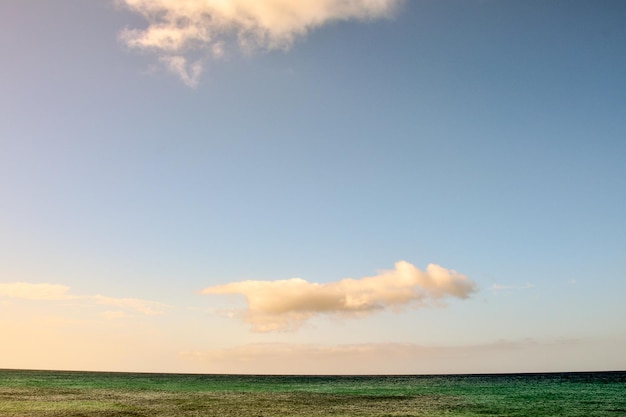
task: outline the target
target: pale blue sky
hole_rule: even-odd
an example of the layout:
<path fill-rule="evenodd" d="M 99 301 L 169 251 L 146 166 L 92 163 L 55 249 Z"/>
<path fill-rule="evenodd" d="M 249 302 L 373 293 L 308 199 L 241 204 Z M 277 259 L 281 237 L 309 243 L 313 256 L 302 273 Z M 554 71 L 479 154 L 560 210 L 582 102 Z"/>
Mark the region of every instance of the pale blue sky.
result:
<path fill-rule="evenodd" d="M 68 286 L 73 294 L 149 300 L 169 305 L 167 313 L 150 319 L 125 318 L 130 329 L 162 329 L 170 345 L 153 360 L 131 366 L 140 349 L 90 363 L 38 358 L 36 348 L 14 360 L 4 354 L 0 367 L 54 367 L 134 370 L 305 372 L 262 365 L 220 367 L 209 360 L 180 360 L 180 352 L 235 351 L 260 343 L 280 343 L 286 346 L 364 346 L 399 343 L 473 351 L 500 341 L 521 346 L 493 366 L 477 355 L 473 367 L 450 358 L 433 372 L 624 369 L 626 294 L 626 76 L 626 3 L 619 1 L 405 1 L 392 18 L 328 23 L 297 39 L 289 49 L 245 52 L 229 43 L 223 58 L 209 59 L 195 89 L 164 69 L 156 53 L 128 48 L 118 37 L 123 28 L 146 28 L 142 17 L 110 2 L 10 0 L 0 3 L 0 277 L 0 283 L 46 283 Z M 246 280 L 272 281 L 299 277 L 318 284 L 372 275 L 404 259 L 423 271 L 430 262 L 466 275 L 479 289 L 466 300 L 450 299 L 445 307 L 384 311 L 358 318 L 319 314 L 295 332 L 254 333 L 238 318 L 227 318 L 220 310 L 246 306 L 238 297 L 198 295 L 202 288 Z M 43 305 L 0 294 L 5 327 Z M 71 333 L 74 341 L 87 336 L 68 325 L 42 342 Z M 107 337 L 117 333 L 94 319 L 88 328 Z M 551 349 L 562 343 L 564 360 L 553 366 Z M 64 306 L 54 305 L 43 315 L 72 316 Z M 398 371 L 381 357 L 376 372 Z M 425 371 L 417 354 L 407 372 Z M 367 371 L 356 362 L 347 372 Z M 16 338 L 15 346 L 30 346 L 29 341 Z M 42 316 L 32 313 L 34 329 Z"/>

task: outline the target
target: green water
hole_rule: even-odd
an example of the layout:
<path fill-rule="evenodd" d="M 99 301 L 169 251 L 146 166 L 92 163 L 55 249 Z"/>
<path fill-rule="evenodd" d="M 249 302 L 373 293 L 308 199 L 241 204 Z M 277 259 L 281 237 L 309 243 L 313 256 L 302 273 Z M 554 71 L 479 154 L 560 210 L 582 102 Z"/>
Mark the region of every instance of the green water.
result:
<path fill-rule="evenodd" d="M 242 415 L 271 416 L 275 415 L 428 416 L 626 416 L 626 372 L 429 376 L 283 376 L 199 375 L 65 372 L 1 370 L 0 375 L 0 416 L 31 415 L 35 416 L 112 415 Z"/>

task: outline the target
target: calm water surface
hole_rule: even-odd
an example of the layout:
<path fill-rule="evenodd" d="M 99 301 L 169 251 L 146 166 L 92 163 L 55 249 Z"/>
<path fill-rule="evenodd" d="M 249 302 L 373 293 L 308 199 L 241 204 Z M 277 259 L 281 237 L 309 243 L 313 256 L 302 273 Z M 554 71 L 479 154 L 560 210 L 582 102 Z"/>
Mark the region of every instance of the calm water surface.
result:
<path fill-rule="evenodd" d="M 0 370 L 0 388 L 27 389 L 106 390 L 148 391 L 178 393 L 222 392 L 257 393 L 306 393 L 320 395 L 377 397 L 389 399 L 393 397 L 422 398 L 426 401 L 436 401 L 441 412 L 436 415 L 461 416 L 489 415 L 510 416 L 626 416 L 626 372 L 555 373 L 539 374 L 460 375 L 430 376 L 264 376 L 153 374 L 74 372 Z"/>

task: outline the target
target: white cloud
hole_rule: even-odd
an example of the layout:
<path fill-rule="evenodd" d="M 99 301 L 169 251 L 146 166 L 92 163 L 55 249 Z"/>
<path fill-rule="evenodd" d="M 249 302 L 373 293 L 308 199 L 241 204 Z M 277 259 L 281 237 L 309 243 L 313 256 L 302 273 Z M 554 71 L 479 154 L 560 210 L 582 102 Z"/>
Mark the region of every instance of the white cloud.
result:
<path fill-rule="evenodd" d="M 68 294 L 69 290 L 69 287 L 61 285 L 42 283 L 35 284 L 31 283 L 18 282 L 14 283 L 0 283 L 0 297 L 4 297 L 31 300 L 68 300 L 76 297 Z"/>
<path fill-rule="evenodd" d="M 160 55 L 161 60 L 169 70 L 177 73 L 186 84 L 193 86 L 198 82 L 190 83 L 185 78 L 195 79 L 189 70 L 181 71 L 180 66 L 187 68 L 185 54 L 195 52 L 220 58 L 223 54 L 225 42 L 232 40 L 245 50 L 258 49 L 288 49 L 298 37 L 304 36 L 311 30 L 333 21 L 350 20 L 368 20 L 389 17 L 403 0 L 195 0 L 116 0 L 119 4 L 144 17 L 149 24 L 143 29 L 133 29 L 127 28 L 120 33 L 120 39 L 131 48 L 152 51 Z M 201 61 L 196 61 L 194 72 L 201 73 Z M 171 70 L 174 57 L 176 70 Z"/>
<path fill-rule="evenodd" d="M 252 325 L 252 330 L 260 332 L 296 329 L 306 320 L 318 314 L 337 314 L 347 316 L 361 316 L 375 311 L 388 309 L 396 311 L 407 306 L 419 307 L 439 302 L 446 297 L 467 298 L 475 289 L 475 284 L 465 276 L 431 263 L 424 272 L 404 260 L 396 263 L 394 269 L 374 276 L 355 279 L 348 278 L 335 282 L 321 284 L 308 282 L 300 278 L 272 281 L 245 281 L 209 287 L 202 290 L 202 294 L 243 294 L 248 302 L 248 309 L 240 314 L 243 319 Z"/>

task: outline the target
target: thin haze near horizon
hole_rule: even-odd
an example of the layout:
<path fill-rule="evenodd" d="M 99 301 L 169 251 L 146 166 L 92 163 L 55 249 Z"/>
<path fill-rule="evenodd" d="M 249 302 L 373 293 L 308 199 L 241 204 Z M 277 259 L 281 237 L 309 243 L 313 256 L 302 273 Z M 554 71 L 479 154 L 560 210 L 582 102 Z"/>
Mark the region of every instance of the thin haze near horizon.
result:
<path fill-rule="evenodd" d="M 59 1 L 10 0 L 0 3 L 0 259 L 0 368 L 263 374 L 412 374 L 626 370 L 626 255 L 626 83 L 626 5 L 623 1 L 343 0 L 292 1 L 288 0 L 143 0 Z"/>

